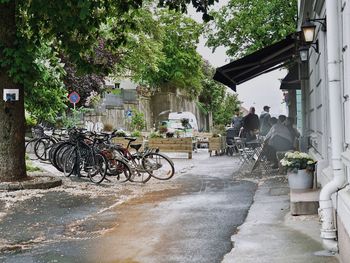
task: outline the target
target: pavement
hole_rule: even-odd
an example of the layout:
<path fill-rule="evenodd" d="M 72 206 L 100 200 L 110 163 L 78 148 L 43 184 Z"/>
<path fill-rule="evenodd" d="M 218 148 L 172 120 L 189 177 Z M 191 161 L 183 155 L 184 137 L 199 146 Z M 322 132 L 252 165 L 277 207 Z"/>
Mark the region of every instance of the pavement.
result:
<path fill-rule="evenodd" d="M 88 182 L 81 182 L 77 183 L 77 179 L 66 179 L 53 170 L 48 164 L 38 164 L 45 170 L 53 173 L 64 181 L 63 186 L 48 190 L 24 190 L 12 192 L 0 191 L 0 262 L 20 262 L 8 260 L 7 255 L 25 252 L 36 244 L 47 243 L 54 238 L 63 238 L 68 239 L 78 235 L 80 239 L 85 237 L 81 230 L 68 223 L 74 220 L 82 220 L 93 213 L 100 213 L 101 207 L 105 208 L 123 203 L 126 199 L 155 190 L 163 190 L 172 186 L 158 181 L 152 185 L 148 184 L 141 186 L 130 185 L 114 187 L 93 185 Z M 316 256 L 323 250 L 320 237 L 320 226 L 317 215 L 303 216 L 291 216 L 288 184 L 285 175 L 264 175 L 260 173 L 252 175 L 245 173 L 235 173 L 231 176 L 233 181 L 250 181 L 256 183 L 257 187 L 252 204 L 244 222 L 231 237 L 232 250 L 224 256 L 222 262 L 227 263 L 248 263 L 252 262 L 257 263 L 300 263 L 328 263 L 339 262 L 337 256 Z M 219 158 L 221 157 L 212 157 L 202 148 L 198 153 L 193 154 L 193 160 L 186 159 L 187 155 L 175 154 L 168 154 L 173 158 L 178 174 L 185 174 L 196 167 L 199 161 L 203 162 L 208 158 Z M 38 223 L 28 227 L 28 221 L 33 220 L 34 215 Z M 64 198 L 69 195 L 76 197 L 73 203 Z M 88 235 L 101 235 L 103 231 L 96 231 Z M 61 262 L 59 256 L 50 262 Z M 17 225 L 18 229 L 9 231 L 13 225 Z M 46 203 L 50 203 L 50 207 L 45 207 Z M 17 231 L 22 234 L 10 234 Z M 20 215 L 25 221 L 20 221 Z M 40 260 L 36 262 L 48 262 Z M 67 223 L 69 227 L 64 228 Z"/>

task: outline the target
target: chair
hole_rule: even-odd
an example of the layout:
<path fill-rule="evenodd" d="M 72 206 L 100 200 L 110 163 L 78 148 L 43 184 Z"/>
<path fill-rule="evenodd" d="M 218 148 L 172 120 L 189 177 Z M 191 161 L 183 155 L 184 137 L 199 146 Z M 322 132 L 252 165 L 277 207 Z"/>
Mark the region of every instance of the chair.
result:
<path fill-rule="evenodd" d="M 240 164 L 240 168 L 241 168 L 246 164 L 250 164 L 253 162 L 255 154 L 255 150 L 246 146 L 244 141 L 239 137 L 234 137 L 234 139 L 235 145 L 238 151 L 239 155 Z"/>

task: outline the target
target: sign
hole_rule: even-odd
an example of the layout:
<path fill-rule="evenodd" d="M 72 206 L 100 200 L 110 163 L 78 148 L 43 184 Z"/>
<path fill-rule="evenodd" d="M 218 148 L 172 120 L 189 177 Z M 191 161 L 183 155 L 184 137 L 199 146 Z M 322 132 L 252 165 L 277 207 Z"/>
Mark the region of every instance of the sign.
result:
<path fill-rule="evenodd" d="M 127 110 L 126 113 L 127 118 L 128 117 L 132 117 L 132 110 Z"/>
<path fill-rule="evenodd" d="M 71 95 L 70 93 L 68 97 L 70 102 L 75 105 L 77 103 L 80 101 L 80 97 L 78 93 L 74 91 L 73 93 L 72 91 Z"/>
<path fill-rule="evenodd" d="M 3 100 L 7 102 L 9 102 L 18 101 L 19 99 L 19 89 L 4 89 L 3 92 Z"/>

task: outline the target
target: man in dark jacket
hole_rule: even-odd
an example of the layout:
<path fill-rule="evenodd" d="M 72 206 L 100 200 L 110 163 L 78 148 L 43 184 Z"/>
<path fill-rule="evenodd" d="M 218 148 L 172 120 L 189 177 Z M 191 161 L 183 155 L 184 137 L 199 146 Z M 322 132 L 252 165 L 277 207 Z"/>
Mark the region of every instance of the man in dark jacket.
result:
<path fill-rule="evenodd" d="M 253 107 L 251 107 L 248 114 L 243 118 L 243 137 L 245 137 L 247 141 L 255 140 L 256 138 L 256 133 L 258 132 L 260 124 L 259 122 L 259 118 L 255 113 L 255 108 Z"/>

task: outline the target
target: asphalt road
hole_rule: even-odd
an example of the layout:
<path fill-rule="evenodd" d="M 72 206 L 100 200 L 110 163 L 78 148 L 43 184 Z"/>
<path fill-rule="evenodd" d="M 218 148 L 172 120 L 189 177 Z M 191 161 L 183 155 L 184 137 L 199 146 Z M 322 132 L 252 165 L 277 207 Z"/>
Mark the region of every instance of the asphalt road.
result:
<path fill-rule="evenodd" d="M 174 177 L 171 182 L 177 186 L 166 190 L 149 192 L 142 196 L 130 200 L 114 207 L 112 198 L 99 197 L 92 200 L 78 195 L 68 195 L 62 192 L 50 192 L 23 202 L 2 220 L 0 227 L 0 239 L 12 239 L 14 244 L 23 238 L 20 249 L 15 249 L 0 254 L 0 262 L 12 263 L 65 262 L 129 262 L 187 262 L 220 262 L 232 247 L 231 236 L 244 221 L 253 200 L 256 184 L 248 181 L 235 180 L 237 165 L 231 157 L 224 156 L 216 157 L 200 156 L 197 161 L 194 154 L 193 166 Z M 27 247 L 23 246 L 31 235 L 35 237 L 31 243 Z M 109 206 L 111 207 L 97 214 L 93 212 Z M 174 160 L 179 164 L 178 168 L 183 165 L 181 160 Z"/>

